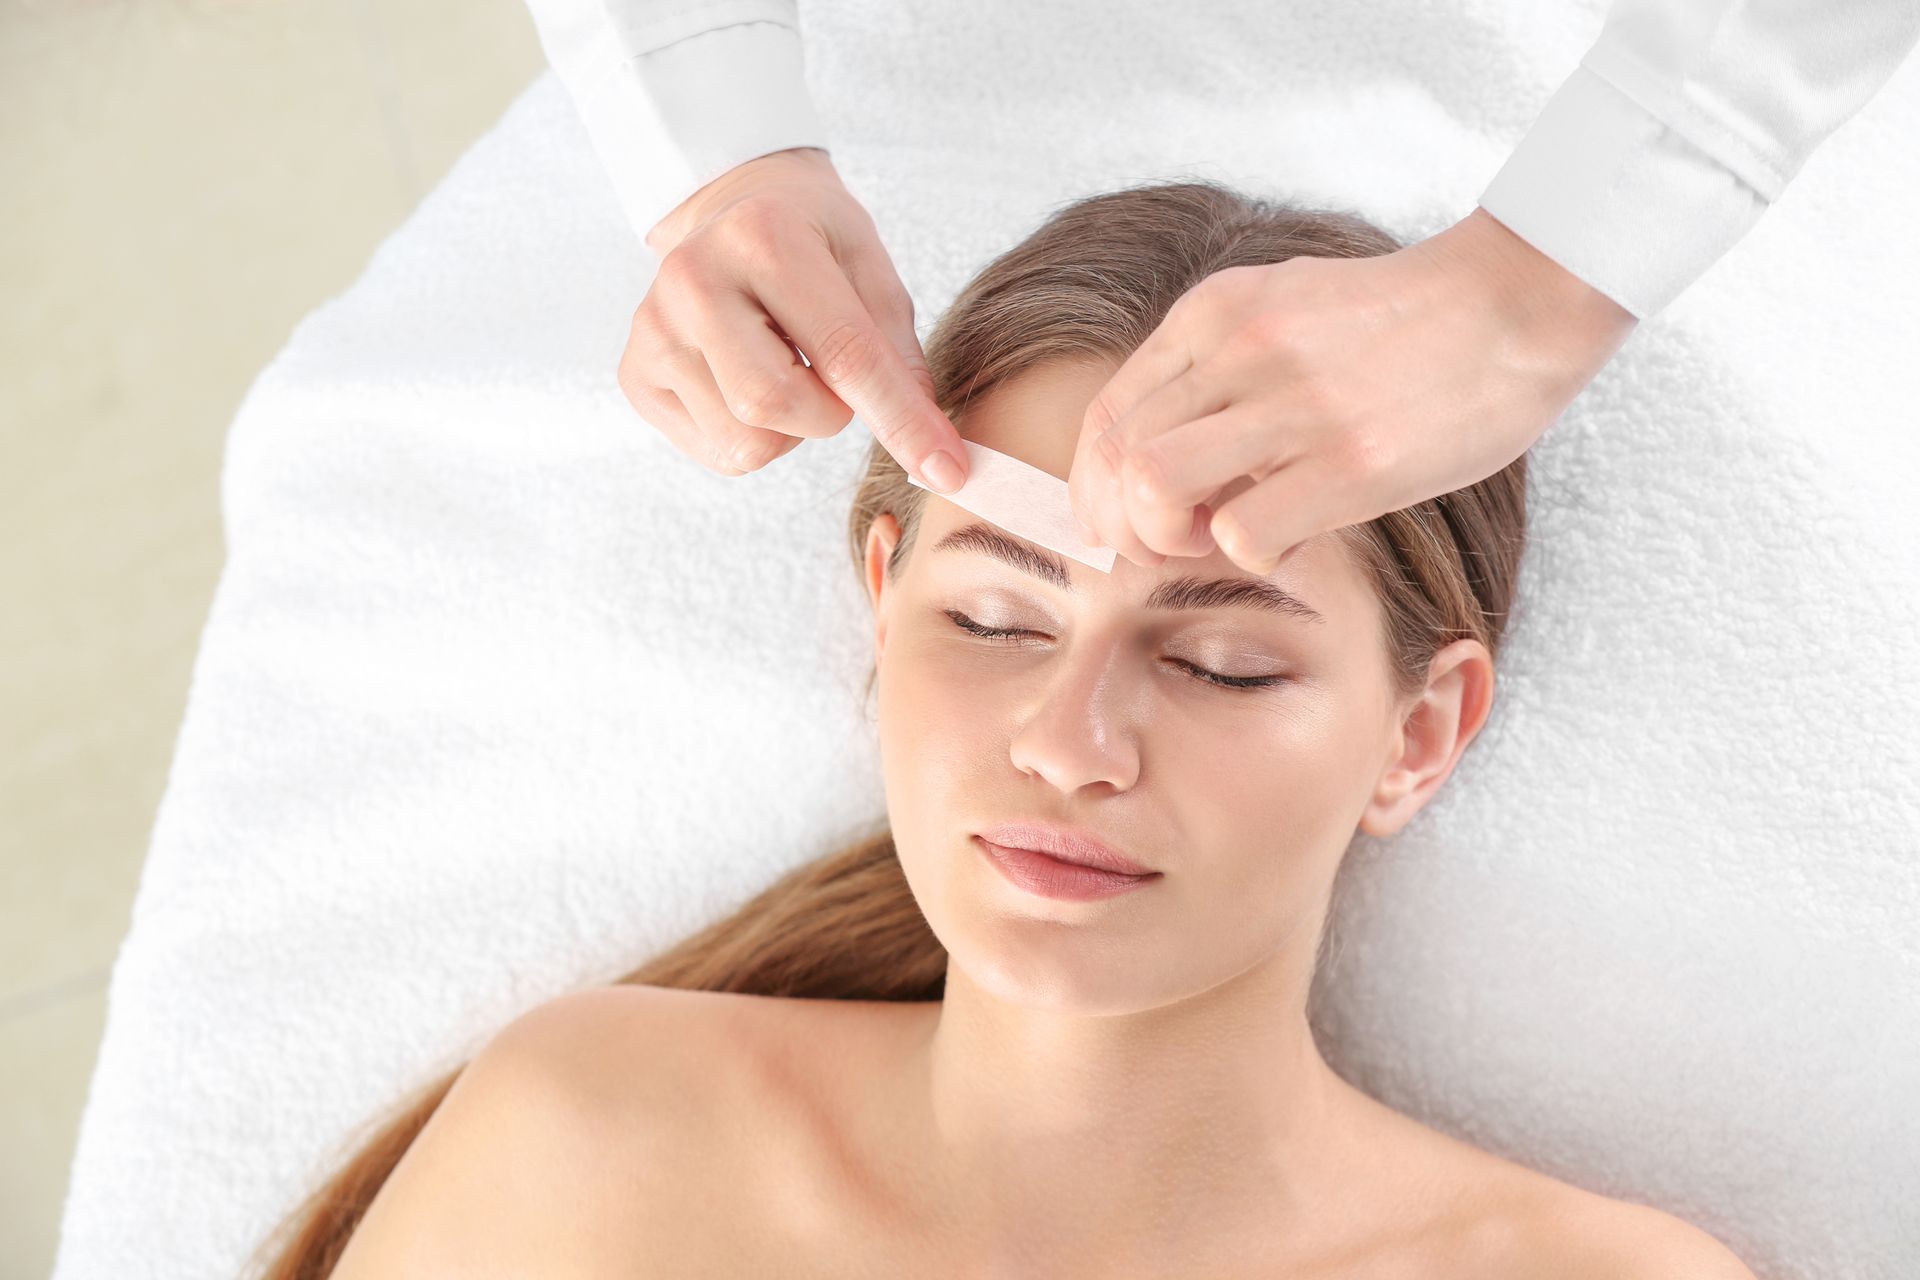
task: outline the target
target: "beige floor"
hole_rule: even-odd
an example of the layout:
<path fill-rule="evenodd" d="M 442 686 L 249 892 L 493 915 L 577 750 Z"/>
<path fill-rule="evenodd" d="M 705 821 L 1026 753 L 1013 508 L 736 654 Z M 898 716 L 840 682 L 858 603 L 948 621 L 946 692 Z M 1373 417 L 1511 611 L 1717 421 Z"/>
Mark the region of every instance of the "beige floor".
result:
<path fill-rule="evenodd" d="M 191 663 L 223 557 L 217 486 L 225 431 L 247 385 L 309 309 L 351 284 L 372 250 L 545 64 L 524 5 L 509 0 L 0 0 L 0 651 L 0 1270 L 10 1280 L 49 1273 L 72 1147 L 103 1024 L 105 983 L 122 936 L 185 700 Z"/>

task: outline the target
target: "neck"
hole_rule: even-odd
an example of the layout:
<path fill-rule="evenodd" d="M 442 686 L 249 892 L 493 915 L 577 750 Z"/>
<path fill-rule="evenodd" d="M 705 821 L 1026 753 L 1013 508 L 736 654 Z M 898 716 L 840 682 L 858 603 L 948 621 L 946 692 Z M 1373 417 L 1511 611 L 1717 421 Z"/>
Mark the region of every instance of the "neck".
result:
<path fill-rule="evenodd" d="M 1277 959 L 1200 995 L 1138 1012 L 1095 1016 L 1003 1001 L 950 963 L 941 1010 L 908 1059 L 907 1093 L 926 1102 L 920 1120 L 943 1210 L 995 1262 L 1058 1275 L 1193 1271 L 1200 1260 L 1277 1233 L 1286 1238 L 1341 1217 L 1341 1181 L 1362 1165 L 1364 1097 L 1333 1073 L 1319 1053 L 1306 1018 L 1307 967 Z"/>

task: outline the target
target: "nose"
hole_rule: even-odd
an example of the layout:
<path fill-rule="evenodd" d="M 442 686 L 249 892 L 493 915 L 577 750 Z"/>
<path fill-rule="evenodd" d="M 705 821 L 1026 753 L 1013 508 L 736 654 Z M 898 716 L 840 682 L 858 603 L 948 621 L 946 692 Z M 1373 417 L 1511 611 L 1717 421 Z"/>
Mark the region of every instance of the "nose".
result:
<path fill-rule="evenodd" d="M 1139 751 L 1128 708 L 1134 696 L 1128 681 L 1116 673 L 1110 649 L 1104 656 L 1091 654 L 1064 657 L 1051 671 L 1030 712 L 1010 742 L 1011 763 L 1024 771 L 1039 774 L 1065 795 L 1096 783 L 1108 783 L 1118 790 L 1131 789 L 1139 775 Z"/>

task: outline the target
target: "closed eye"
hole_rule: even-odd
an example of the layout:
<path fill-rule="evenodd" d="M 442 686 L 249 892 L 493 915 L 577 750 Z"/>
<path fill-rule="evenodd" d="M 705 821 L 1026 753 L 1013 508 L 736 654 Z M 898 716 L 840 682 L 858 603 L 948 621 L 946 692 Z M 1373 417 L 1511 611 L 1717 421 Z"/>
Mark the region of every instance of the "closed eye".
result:
<path fill-rule="evenodd" d="M 1175 663 L 1202 681 L 1224 688 L 1251 689 L 1267 688 L 1285 682 L 1285 676 L 1251 677 L 1227 676 L 1179 659 L 1173 659 Z M 959 628 L 971 634 L 1001 643 L 1019 644 L 1017 637 L 1033 633 L 1018 629 L 989 628 L 978 623 L 957 610 L 948 609 L 943 611 Z"/>

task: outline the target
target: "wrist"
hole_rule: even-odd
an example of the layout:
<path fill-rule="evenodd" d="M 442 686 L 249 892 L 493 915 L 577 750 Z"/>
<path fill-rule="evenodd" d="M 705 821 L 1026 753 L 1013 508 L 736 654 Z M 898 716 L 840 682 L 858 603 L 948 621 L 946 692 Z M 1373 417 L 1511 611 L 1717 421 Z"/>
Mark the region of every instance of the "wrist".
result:
<path fill-rule="evenodd" d="M 1617 347 L 1638 323 L 1638 319 L 1620 303 L 1569 270 L 1478 205 L 1467 216 L 1437 235 L 1491 282 L 1502 305 L 1513 313 L 1520 324 L 1553 324 Z"/>
<path fill-rule="evenodd" d="M 823 164 L 831 168 L 829 152 L 821 147 L 805 146 L 779 150 L 751 158 L 726 170 L 698 188 L 670 211 L 645 234 L 644 243 L 662 258 L 715 207 L 735 195 L 743 182 L 772 168 L 799 165 L 815 167 Z"/>

